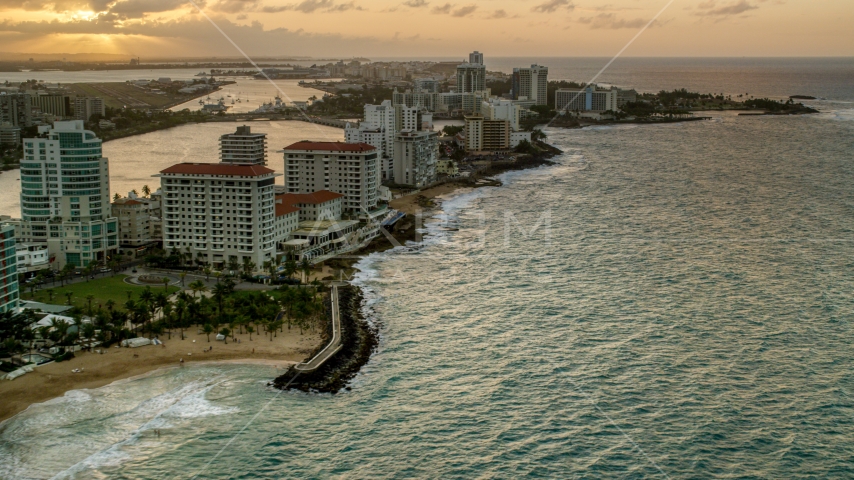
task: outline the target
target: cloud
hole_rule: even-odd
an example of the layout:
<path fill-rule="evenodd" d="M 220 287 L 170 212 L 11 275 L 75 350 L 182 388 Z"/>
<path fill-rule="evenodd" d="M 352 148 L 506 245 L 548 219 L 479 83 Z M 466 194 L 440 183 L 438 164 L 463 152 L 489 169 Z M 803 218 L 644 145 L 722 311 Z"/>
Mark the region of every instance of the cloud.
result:
<path fill-rule="evenodd" d="M 15 10 L 38 11 L 47 10 L 57 12 L 82 11 L 104 12 L 114 0 L 3 0 L 0 3 L 0 11 L 5 10 Z"/>
<path fill-rule="evenodd" d="M 451 10 L 453 6 L 449 3 L 444 4 L 446 5 L 440 6 L 435 6 L 431 9 L 431 13 L 436 14 L 450 14 Z"/>
<path fill-rule="evenodd" d="M 502 19 L 507 17 L 508 16 L 506 12 L 502 9 L 498 9 L 500 10 L 497 10 L 491 15 L 487 18 L 494 19 Z"/>
<path fill-rule="evenodd" d="M 468 5 L 453 11 L 451 15 L 458 18 L 465 17 L 471 14 L 479 8 L 475 5 Z"/>
<path fill-rule="evenodd" d="M 258 5 L 258 0 L 220 0 L 216 3 L 211 5 L 210 10 L 228 13 L 238 13 L 246 11 L 252 11 L 256 9 Z"/>
<path fill-rule="evenodd" d="M 184 7 L 187 3 L 186 0 L 125 0 L 117 2 L 110 7 L 108 12 L 112 13 L 124 18 L 141 18 L 150 13 L 157 13 L 171 11 Z"/>
<path fill-rule="evenodd" d="M 469 16 L 477 10 L 478 6 L 473 4 L 454 9 L 456 6 L 449 3 L 445 3 L 447 4 L 434 6 L 431 10 L 431 14 L 449 15 L 460 18 Z"/>
<path fill-rule="evenodd" d="M 716 1 L 717 0 L 709 0 L 699 4 L 698 8 L 706 11 L 696 13 L 697 15 L 706 16 L 723 16 L 738 15 L 754 9 L 758 9 L 758 6 L 752 5 L 746 0 L 740 0 L 736 2 L 718 7 Z"/>
<path fill-rule="evenodd" d="M 335 4 L 334 0 L 304 0 L 298 3 L 279 6 L 265 6 L 260 10 L 265 13 L 277 13 L 285 11 L 295 11 L 303 13 L 309 13 L 322 12 L 326 13 L 341 12 L 352 10 L 356 10 L 360 11 L 364 9 L 357 5 L 352 1 L 348 3 Z M 240 0 L 220 0 L 223 1 L 242 1 Z"/>
<path fill-rule="evenodd" d="M 570 11 L 575 9 L 575 5 L 569 0 L 548 0 L 546 2 L 533 7 L 531 10 L 534 12 L 547 13 L 553 13 L 559 9 L 564 7 Z"/>
<path fill-rule="evenodd" d="M 419 8 L 428 6 L 429 2 L 425 0 L 408 0 L 402 3 L 402 5 L 413 8 Z"/>
<path fill-rule="evenodd" d="M 648 20 L 641 19 L 639 18 L 631 20 L 621 19 L 612 13 L 602 13 L 592 17 L 583 17 L 578 19 L 578 22 L 584 24 L 588 25 L 593 29 L 611 29 L 634 28 L 640 28 L 644 26 L 648 23 Z M 654 26 L 659 25 L 658 22 L 653 22 L 650 26 Z"/>

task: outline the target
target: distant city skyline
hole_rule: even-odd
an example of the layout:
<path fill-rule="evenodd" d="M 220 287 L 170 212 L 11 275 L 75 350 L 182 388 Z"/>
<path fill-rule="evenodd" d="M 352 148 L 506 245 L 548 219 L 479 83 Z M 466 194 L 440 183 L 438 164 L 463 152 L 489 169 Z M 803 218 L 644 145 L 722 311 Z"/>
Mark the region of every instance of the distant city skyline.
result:
<path fill-rule="evenodd" d="M 498 0 L 456 3 L 422 0 L 199 0 L 195 3 L 249 55 L 265 56 L 280 55 L 327 57 L 365 56 L 370 57 L 460 57 L 477 48 L 488 56 L 612 56 L 668 2 L 664 1 L 613 0 L 609 1 L 535 0 L 520 1 Z M 0 25 L 3 52 L 52 53 L 100 53 L 149 56 L 240 56 L 228 40 L 199 13 L 193 3 L 176 0 L 9 0 L 0 5 L 4 20 Z M 676 0 L 623 55 L 632 56 L 854 56 L 854 33 L 850 28 L 854 15 L 848 0 L 827 0 L 818 4 L 804 0 Z"/>

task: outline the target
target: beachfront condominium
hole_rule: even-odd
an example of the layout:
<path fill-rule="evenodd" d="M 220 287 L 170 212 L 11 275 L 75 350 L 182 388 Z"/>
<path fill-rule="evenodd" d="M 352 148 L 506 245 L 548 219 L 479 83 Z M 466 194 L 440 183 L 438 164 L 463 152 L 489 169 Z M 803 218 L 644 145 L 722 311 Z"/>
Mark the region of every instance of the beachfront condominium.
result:
<path fill-rule="evenodd" d="M 0 228 L 0 314 L 17 308 L 19 303 L 19 292 L 17 262 L 16 243 L 14 234 L 15 230 L 14 226 L 8 225 L 2 225 Z"/>
<path fill-rule="evenodd" d="M 101 140 L 91 131 L 85 130 L 83 121 L 55 122 L 53 128 L 43 127 L 41 137 L 24 139 L 23 144 L 24 157 L 21 163 L 21 220 L 17 223 L 16 235 L 25 243 L 47 243 L 55 267 L 61 268 L 68 263 L 77 266 L 85 266 L 93 262 L 105 263 L 117 250 L 118 243 L 117 220 L 111 215 L 110 200 L 109 162 L 102 154 Z"/>
<path fill-rule="evenodd" d="M 222 163 L 266 165 L 267 161 L 266 154 L 267 154 L 266 133 L 252 133 L 250 126 L 238 126 L 235 133 L 229 134 L 225 134 L 220 137 L 220 159 Z"/>
<path fill-rule="evenodd" d="M 516 131 L 511 128 L 511 121 L 506 119 L 494 119 L 480 115 L 465 116 L 465 150 L 471 152 L 485 152 L 506 151 L 516 147 L 523 141 L 531 142 L 531 132 Z"/>
<path fill-rule="evenodd" d="M 477 52 L 479 51 L 475 51 L 469 54 L 469 63 L 472 64 L 476 64 L 483 65 L 484 63 L 484 58 L 483 53 Z"/>
<path fill-rule="evenodd" d="M 343 204 L 344 213 L 354 216 L 370 213 L 378 208 L 378 179 L 379 157 L 376 147 L 363 143 L 321 142 L 301 141 L 284 148 L 285 184 L 287 193 L 307 194 L 320 190 L 329 190 L 344 195 Z"/>
<path fill-rule="evenodd" d="M 385 100 L 379 105 L 364 105 L 364 120 L 356 126 L 346 125 L 345 130 L 345 142 L 354 144 L 363 143 L 375 147 L 380 160 L 378 164 L 378 181 L 387 180 L 393 177 L 392 156 L 394 137 L 396 130 L 396 111 L 391 101 Z"/>
<path fill-rule="evenodd" d="M 189 253 L 197 264 L 209 264 L 217 268 L 223 268 L 235 261 L 241 264 L 252 261 L 259 270 L 265 261 L 275 261 L 275 206 L 274 189 L 275 177 L 281 176 L 269 168 L 258 165 L 197 163 L 181 163 L 160 171 L 162 196 L 163 246 L 166 251 L 177 250 L 183 254 Z"/>
<path fill-rule="evenodd" d="M 529 68 L 514 68 L 512 75 L 512 91 L 513 99 L 518 100 L 523 100 L 534 101 L 536 105 L 547 105 L 548 101 L 548 68 L 543 66 L 534 65 Z"/>
<path fill-rule="evenodd" d="M 32 110 L 31 95 L 27 93 L 14 93 L 0 92 L 0 124 L 8 124 L 14 127 L 24 128 L 32 126 L 33 119 L 32 116 Z"/>
<path fill-rule="evenodd" d="M 96 97 L 76 97 L 75 102 L 74 111 L 76 119 L 88 122 L 93 115 L 99 115 L 102 117 L 106 115 L 105 106 L 103 99 Z"/>
<path fill-rule="evenodd" d="M 600 89 L 595 85 L 589 85 L 583 88 L 567 89 L 558 89 L 555 94 L 555 109 L 561 112 L 585 112 L 590 111 L 595 112 L 618 111 L 619 90 L 615 87 L 608 89 Z"/>
<path fill-rule="evenodd" d="M 394 180 L 396 184 L 413 186 L 419 188 L 432 184 L 436 181 L 436 163 L 438 156 L 438 137 L 436 132 L 426 131 L 405 130 L 400 132 L 395 136 L 394 151 Z"/>

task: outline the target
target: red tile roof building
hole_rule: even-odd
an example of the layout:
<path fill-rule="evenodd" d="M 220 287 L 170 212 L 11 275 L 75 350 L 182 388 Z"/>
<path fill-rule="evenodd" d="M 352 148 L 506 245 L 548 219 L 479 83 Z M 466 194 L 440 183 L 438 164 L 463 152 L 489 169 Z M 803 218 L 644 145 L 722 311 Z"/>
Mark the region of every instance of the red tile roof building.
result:
<path fill-rule="evenodd" d="M 284 148 L 285 179 L 286 192 L 293 194 L 306 194 L 322 190 L 329 190 L 343 195 L 342 206 L 344 212 L 357 215 L 376 209 L 378 201 L 378 189 L 380 182 L 379 160 L 376 148 L 365 143 L 317 142 L 301 141 Z"/>

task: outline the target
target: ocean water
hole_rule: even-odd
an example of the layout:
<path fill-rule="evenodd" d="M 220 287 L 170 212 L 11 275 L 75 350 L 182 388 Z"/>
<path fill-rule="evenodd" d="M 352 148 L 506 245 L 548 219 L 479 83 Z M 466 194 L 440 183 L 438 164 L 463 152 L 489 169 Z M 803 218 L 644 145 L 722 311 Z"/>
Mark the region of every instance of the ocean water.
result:
<path fill-rule="evenodd" d="M 356 282 L 366 289 L 366 310 L 381 327 L 381 347 L 347 393 L 334 396 L 275 392 L 263 384 L 275 374 L 267 367 L 223 365 L 176 369 L 92 391 L 80 391 L 30 409 L 0 426 L 0 475 L 4 478 L 286 478 L 513 477 L 836 478 L 853 476 L 854 432 L 851 270 L 854 193 L 854 130 L 851 112 L 842 111 L 807 117 L 739 117 L 727 114 L 710 121 L 668 125 L 549 131 L 551 140 L 566 151 L 556 166 L 502 175 L 506 186 L 465 192 L 448 200 L 427 229 L 425 244 L 365 258 Z"/>
<path fill-rule="evenodd" d="M 0 478 L 678 478 L 849 478 L 854 476 L 854 329 L 854 275 L 854 104 L 835 98 L 816 103 L 822 114 L 796 117 L 742 117 L 724 112 L 705 122 L 547 131 L 550 141 L 565 151 L 554 166 L 501 175 L 505 186 L 458 192 L 424 221 L 425 241 L 364 258 L 354 282 L 365 290 L 365 314 L 380 327 L 380 347 L 348 391 L 335 396 L 275 391 L 264 385 L 276 372 L 264 366 L 208 365 L 168 370 L 94 390 L 78 391 L 33 407 L 0 425 Z"/>

